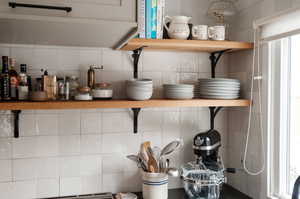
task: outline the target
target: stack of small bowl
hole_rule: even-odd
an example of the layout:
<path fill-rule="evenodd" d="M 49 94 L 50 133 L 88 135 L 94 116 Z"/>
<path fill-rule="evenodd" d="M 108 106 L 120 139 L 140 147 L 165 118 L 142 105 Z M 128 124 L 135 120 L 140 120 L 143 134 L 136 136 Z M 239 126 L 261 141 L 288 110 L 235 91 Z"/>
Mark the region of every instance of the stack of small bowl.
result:
<path fill-rule="evenodd" d="M 126 89 L 127 97 L 132 100 L 142 101 L 144 100 L 148 100 L 152 97 L 153 91 L 153 83 L 151 79 L 133 79 L 127 81 L 127 85 Z"/>
<path fill-rule="evenodd" d="M 163 84 L 165 98 L 172 99 L 192 99 L 194 96 L 194 85 L 184 84 L 165 84 L 164 86 Z"/>
<path fill-rule="evenodd" d="M 197 93 L 198 97 L 202 98 L 211 99 L 235 99 L 239 98 L 240 88 L 240 81 L 236 79 L 220 78 L 209 78 L 205 79 L 199 79 L 199 85 L 198 83 Z"/>

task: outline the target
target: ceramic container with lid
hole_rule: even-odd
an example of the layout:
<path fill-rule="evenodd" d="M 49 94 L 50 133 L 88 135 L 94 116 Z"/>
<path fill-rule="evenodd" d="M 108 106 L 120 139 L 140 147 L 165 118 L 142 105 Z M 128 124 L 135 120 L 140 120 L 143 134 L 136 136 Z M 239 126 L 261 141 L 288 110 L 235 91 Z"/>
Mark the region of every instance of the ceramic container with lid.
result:
<path fill-rule="evenodd" d="M 98 83 L 96 84 L 95 84 L 94 88 L 91 93 L 92 93 L 93 99 L 99 100 L 108 99 L 112 99 L 113 95 L 113 90 L 111 84 L 107 83 Z"/>

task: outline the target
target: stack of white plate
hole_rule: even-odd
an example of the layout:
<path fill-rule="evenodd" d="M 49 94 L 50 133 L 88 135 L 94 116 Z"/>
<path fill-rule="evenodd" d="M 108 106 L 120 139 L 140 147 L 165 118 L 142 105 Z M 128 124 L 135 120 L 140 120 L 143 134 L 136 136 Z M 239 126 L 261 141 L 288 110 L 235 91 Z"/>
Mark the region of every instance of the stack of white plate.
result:
<path fill-rule="evenodd" d="M 240 81 L 235 79 L 217 78 L 211 78 L 207 79 L 201 79 L 197 80 L 199 81 L 196 93 L 198 97 L 202 98 L 211 99 L 235 99 L 239 98 L 240 88 Z"/>
<path fill-rule="evenodd" d="M 165 84 L 164 86 L 163 84 L 165 98 L 172 99 L 192 99 L 194 96 L 194 85 L 184 84 Z"/>
<path fill-rule="evenodd" d="M 143 100 L 147 100 L 151 98 L 153 93 L 153 83 L 151 79 L 134 79 L 132 80 L 128 80 L 126 90 L 127 96 L 129 99 L 141 101 Z"/>

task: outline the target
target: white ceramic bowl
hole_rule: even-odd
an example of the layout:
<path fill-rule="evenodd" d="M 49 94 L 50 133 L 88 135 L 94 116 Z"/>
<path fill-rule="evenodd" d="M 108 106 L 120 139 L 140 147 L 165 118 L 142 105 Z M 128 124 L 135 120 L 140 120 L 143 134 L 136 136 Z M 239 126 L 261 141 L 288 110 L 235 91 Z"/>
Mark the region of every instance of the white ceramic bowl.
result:
<path fill-rule="evenodd" d="M 127 96 L 128 98 L 134 100 L 141 101 L 148 100 L 152 97 L 153 91 L 139 91 L 128 89 L 126 90 Z"/>
<path fill-rule="evenodd" d="M 92 93 L 93 98 L 98 99 L 109 99 L 113 97 L 113 90 L 109 89 L 94 89 L 93 88 Z"/>

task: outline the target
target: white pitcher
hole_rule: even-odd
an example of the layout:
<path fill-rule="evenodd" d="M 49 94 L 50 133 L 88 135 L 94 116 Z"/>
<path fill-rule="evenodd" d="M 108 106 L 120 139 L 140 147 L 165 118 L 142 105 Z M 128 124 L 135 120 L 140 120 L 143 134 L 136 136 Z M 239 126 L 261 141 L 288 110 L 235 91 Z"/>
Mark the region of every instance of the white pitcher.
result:
<path fill-rule="evenodd" d="M 173 39 L 178 39 L 185 40 L 189 37 L 190 33 L 190 31 L 188 23 L 191 19 L 191 17 L 183 16 L 174 16 L 172 17 L 166 16 L 166 19 L 164 25 L 168 32 L 168 36 Z M 168 28 L 166 24 L 168 22 L 170 22 L 170 24 Z"/>

